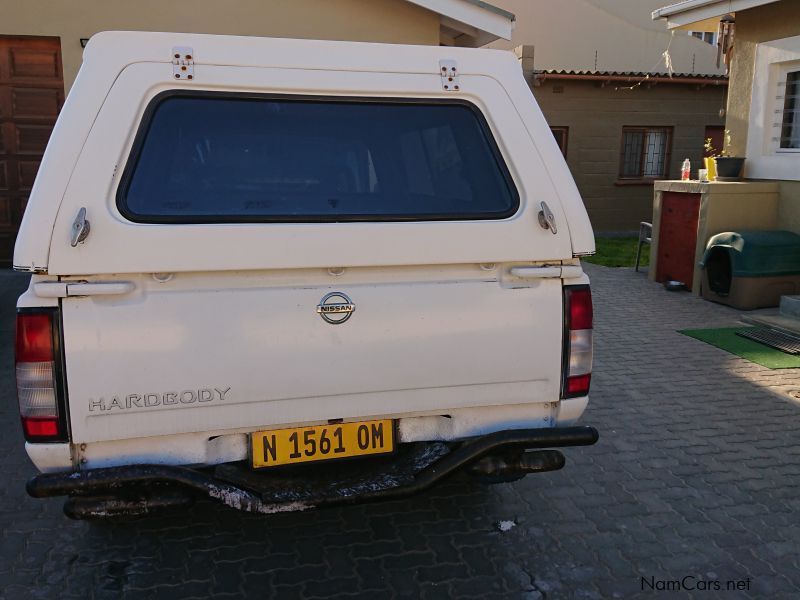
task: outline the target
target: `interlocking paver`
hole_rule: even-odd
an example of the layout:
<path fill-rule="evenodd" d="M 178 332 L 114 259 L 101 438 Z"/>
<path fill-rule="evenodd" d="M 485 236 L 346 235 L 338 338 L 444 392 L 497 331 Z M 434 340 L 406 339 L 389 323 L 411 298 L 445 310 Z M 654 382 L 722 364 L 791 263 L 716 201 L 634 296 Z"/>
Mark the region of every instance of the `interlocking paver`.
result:
<path fill-rule="evenodd" d="M 590 266 L 596 310 L 596 357 L 591 400 L 584 421 L 599 428 L 602 440 L 594 447 L 566 449 L 566 469 L 488 488 L 460 476 L 421 496 L 393 502 L 263 518 L 237 513 L 204 501 L 178 513 L 106 524 L 74 523 L 63 518 L 60 501 L 28 499 L 23 483 L 34 472 L 23 451 L 18 421 L 12 369 L 14 303 L 26 277 L 4 273 L 0 277 L 0 449 L 4 458 L 5 485 L 0 490 L 0 598 L 299 598 L 303 597 L 438 598 L 654 598 L 660 595 L 642 587 L 641 577 L 670 581 L 687 576 L 722 582 L 751 578 L 749 591 L 687 592 L 685 597 L 791 598 L 800 595 L 800 459 L 799 406 L 782 391 L 800 385 L 800 369 L 771 371 L 677 333 L 677 329 L 736 325 L 739 312 L 666 290 L 629 270 Z M 501 533 L 498 522 L 513 521 L 516 526 Z"/>

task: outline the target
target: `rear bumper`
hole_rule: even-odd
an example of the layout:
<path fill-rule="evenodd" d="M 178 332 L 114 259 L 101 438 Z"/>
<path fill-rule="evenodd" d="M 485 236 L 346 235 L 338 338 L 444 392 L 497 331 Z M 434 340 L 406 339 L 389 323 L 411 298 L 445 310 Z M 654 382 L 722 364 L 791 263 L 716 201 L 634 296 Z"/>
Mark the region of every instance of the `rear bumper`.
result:
<path fill-rule="evenodd" d="M 235 509 L 264 514 L 305 510 L 335 505 L 398 498 L 423 491 L 457 471 L 468 468 L 483 475 L 519 475 L 560 469 L 565 464 L 561 452 L 541 449 L 592 445 L 598 440 L 598 433 L 593 427 L 575 427 L 502 431 L 471 439 L 454 447 L 443 442 L 404 444 L 396 455 L 366 462 L 354 461 L 339 463 L 335 470 L 322 463 L 291 471 L 252 471 L 240 463 L 225 464 L 212 468 L 196 469 L 176 466 L 143 464 L 96 469 L 79 472 L 35 475 L 27 484 L 27 492 L 34 497 L 71 496 L 64 507 L 67 515 L 74 518 L 90 518 L 147 513 L 159 508 L 190 503 L 197 497 L 211 498 Z"/>
<path fill-rule="evenodd" d="M 104 441 L 78 440 L 74 444 L 64 443 L 60 444 L 26 443 L 26 452 L 41 473 L 72 472 L 79 463 L 85 471 L 121 466 L 142 464 L 212 466 L 248 460 L 249 450 L 248 435 L 254 427 L 237 430 L 210 430 L 191 433 L 171 434 L 153 437 L 135 437 Z M 457 442 L 505 430 L 568 427 L 575 425 L 586 407 L 588 396 L 554 402 L 534 402 L 522 404 L 471 407 L 448 410 L 448 415 L 358 415 L 357 420 L 388 418 L 397 419 L 399 442 Z M 326 420 L 267 425 L 259 422 L 255 430 L 325 424 Z"/>

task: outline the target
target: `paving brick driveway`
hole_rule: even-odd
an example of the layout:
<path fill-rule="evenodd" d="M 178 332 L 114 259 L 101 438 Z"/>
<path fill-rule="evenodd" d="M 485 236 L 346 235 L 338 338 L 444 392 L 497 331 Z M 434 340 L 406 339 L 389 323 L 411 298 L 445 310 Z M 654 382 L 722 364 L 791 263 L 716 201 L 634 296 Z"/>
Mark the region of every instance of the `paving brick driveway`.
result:
<path fill-rule="evenodd" d="M 749 592 L 694 591 L 693 597 L 800 598 L 800 407 L 781 392 L 782 386 L 800 385 L 800 371 L 769 371 L 674 332 L 681 328 L 735 324 L 738 312 L 677 293 L 669 293 L 632 271 L 590 267 L 596 304 L 596 363 L 592 399 L 583 421 L 598 427 L 602 440 L 594 447 L 566 450 L 566 469 L 488 488 L 457 478 L 426 495 L 403 501 L 260 518 L 204 503 L 184 512 L 115 524 L 74 523 L 62 516 L 60 500 L 33 500 L 24 495 L 24 481 L 34 472 L 22 449 L 12 376 L 13 303 L 25 278 L 0 275 L 0 445 L 5 483 L 0 490 L 0 595 L 5 598 L 66 598 L 303 597 L 359 595 L 370 597 L 592 598 L 671 597 L 676 594 L 642 591 L 641 577 L 653 578 L 654 585 L 689 575 L 688 585 L 750 579 Z"/>

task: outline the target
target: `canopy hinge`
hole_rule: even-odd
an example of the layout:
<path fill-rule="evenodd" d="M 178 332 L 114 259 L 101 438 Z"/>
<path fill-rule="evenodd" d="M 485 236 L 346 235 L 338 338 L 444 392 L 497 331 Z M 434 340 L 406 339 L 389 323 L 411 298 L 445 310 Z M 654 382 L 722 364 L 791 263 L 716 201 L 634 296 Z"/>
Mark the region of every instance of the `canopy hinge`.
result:
<path fill-rule="evenodd" d="M 194 77 L 194 55 L 192 47 L 179 46 L 172 48 L 172 55 L 173 75 L 175 79 L 184 80 L 192 80 Z"/>
<path fill-rule="evenodd" d="M 459 75 L 458 72 L 456 60 L 440 60 L 439 62 L 442 87 L 443 90 L 448 91 L 459 91 L 460 89 Z"/>

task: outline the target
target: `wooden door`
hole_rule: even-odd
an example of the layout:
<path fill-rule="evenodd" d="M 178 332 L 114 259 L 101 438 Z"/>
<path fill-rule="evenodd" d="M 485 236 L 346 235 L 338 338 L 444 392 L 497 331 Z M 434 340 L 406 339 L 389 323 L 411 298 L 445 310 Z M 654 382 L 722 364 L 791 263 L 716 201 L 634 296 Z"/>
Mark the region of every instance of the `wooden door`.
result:
<path fill-rule="evenodd" d="M 15 239 L 30 191 L 56 118 L 64 100 L 64 91 L 60 43 L 59 38 L 0 36 L 0 265 L 7 266 L 11 264 Z"/>
<path fill-rule="evenodd" d="M 713 151 L 706 150 L 704 145 L 704 156 L 709 157 L 718 155 L 723 150 L 725 134 L 724 133 L 725 129 L 724 126 L 706 126 L 705 130 L 704 139 L 705 140 L 711 139 L 711 144 Z"/>
<path fill-rule="evenodd" d="M 700 200 L 700 194 L 663 192 L 662 197 L 656 273 L 656 281 L 674 280 L 681 281 L 691 288 L 693 280 Z"/>

